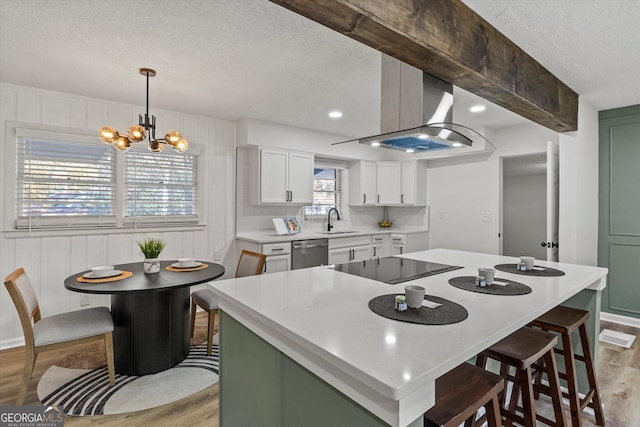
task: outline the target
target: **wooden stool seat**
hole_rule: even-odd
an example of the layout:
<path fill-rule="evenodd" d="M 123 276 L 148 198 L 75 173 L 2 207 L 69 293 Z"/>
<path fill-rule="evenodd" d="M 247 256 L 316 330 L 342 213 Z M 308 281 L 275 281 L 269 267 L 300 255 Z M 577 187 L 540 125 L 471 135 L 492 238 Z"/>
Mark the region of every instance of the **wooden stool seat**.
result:
<path fill-rule="evenodd" d="M 557 342 L 557 338 L 555 334 L 528 327 L 523 327 L 479 354 L 476 361 L 477 366 L 484 368 L 489 357 L 501 363 L 500 372 L 502 377 L 513 383 L 509 404 L 505 408 L 506 392 L 501 395 L 501 414 L 505 419 L 505 425 L 511 426 L 514 421 L 522 425 L 534 427 L 537 421 L 556 427 L 566 425 L 564 414 L 562 410 L 561 393 L 553 348 Z M 545 387 L 545 391 L 552 399 L 555 421 L 536 414 L 533 385 L 533 367 L 537 369 L 543 369 L 549 380 L 549 386 Z M 516 368 L 515 376 L 510 375 L 509 367 Z M 518 406 L 518 401 L 522 394 L 522 407 Z M 536 363 L 540 359 L 545 362 L 536 366 Z"/>
<path fill-rule="evenodd" d="M 424 415 L 425 426 L 457 426 L 475 415 L 479 408 L 484 407 L 489 416 L 487 420 L 490 427 L 501 426 L 500 409 L 498 396 L 504 387 L 504 378 L 486 371 L 470 364 L 464 363 L 436 380 L 435 385 L 436 399 L 435 406 L 427 411 Z"/>
<path fill-rule="evenodd" d="M 604 426 L 605 422 L 600 396 L 597 385 L 596 375 L 591 354 L 586 327 L 586 323 L 589 313 L 588 311 L 562 306 L 557 306 L 531 323 L 531 325 L 546 331 L 552 331 L 560 334 L 562 341 L 562 349 L 554 349 L 555 353 L 562 355 L 564 359 L 565 372 L 559 372 L 559 377 L 566 381 L 568 393 L 563 391 L 563 396 L 569 399 L 573 427 L 582 426 L 582 412 L 587 405 L 593 408 L 597 425 Z M 575 361 L 582 361 L 586 367 L 589 390 L 583 399 L 579 398 Z M 572 334 L 575 330 L 579 331 L 582 350 L 582 355 L 574 354 Z M 540 385 L 541 379 L 537 378 L 535 384 Z"/>

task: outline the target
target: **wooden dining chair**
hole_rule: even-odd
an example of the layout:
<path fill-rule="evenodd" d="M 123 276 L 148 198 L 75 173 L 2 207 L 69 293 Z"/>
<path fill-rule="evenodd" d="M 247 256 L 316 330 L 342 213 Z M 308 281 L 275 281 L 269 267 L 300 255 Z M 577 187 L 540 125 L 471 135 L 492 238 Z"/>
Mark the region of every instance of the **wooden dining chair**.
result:
<path fill-rule="evenodd" d="M 196 310 L 198 306 L 208 313 L 207 351 L 207 355 L 211 355 L 213 335 L 215 323 L 215 316 L 218 312 L 218 299 L 216 294 L 209 289 L 204 289 L 192 293 L 191 314 L 191 328 L 190 337 L 194 336 Z M 259 253 L 246 250 L 242 250 L 238 262 L 235 275 L 236 278 L 255 275 L 260 275 L 263 271 L 266 259 L 266 255 Z"/>
<path fill-rule="evenodd" d="M 23 268 L 19 268 L 6 277 L 4 283 L 13 301 L 18 313 L 24 333 L 26 355 L 22 383 L 17 396 L 17 405 L 23 404 L 38 354 L 50 350 L 58 350 L 65 347 L 104 339 L 110 385 L 115 385 L 115 377 L 113 343 L 112 334 L 114 326 L 110 311 L 107 307 L 98 307 L 63 313 L 42 318 L 37 298 L 31 283 Z"/>

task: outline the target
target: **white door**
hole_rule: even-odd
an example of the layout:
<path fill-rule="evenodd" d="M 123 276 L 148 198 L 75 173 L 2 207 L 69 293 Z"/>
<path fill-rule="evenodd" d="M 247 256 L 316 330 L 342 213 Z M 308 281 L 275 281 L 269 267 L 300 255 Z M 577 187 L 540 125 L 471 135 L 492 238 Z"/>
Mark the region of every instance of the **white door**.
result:
<path fill-rule="evenodd" d="M 360 261 L 367 260 L 371 258 L 371 249 L 370 245 L 365 245 L 367 246 L 360 246 L 352 248 L 352 261 Z"/>
<path fill-rule="evenodd" d="M 377 201 L 379 205 L 397 205 L 401 204 L 401 166 L 399 162 L 378 162 L 377 167 L 378 193 L 378 199 Z"/>
<path fill-rule="evenodd" d="M 547 144 L 547 239 L 545 243 L 547 251 L 547 260 L 556 262 L 559 260 L 558 256 L 559 252 L 558 247 L 559 236 L 558 229 L 559 207 L 559 143 L 550 141 Z"/>
<path fill-rule="evenodd" d="M 334 265 L 338 264 L 347 263 L 352 260 L 352 248 L 340 248 L 336 249 L 329 250 L 328 256 L 328 260 L 329 264 L 333 264 Z"/>
<path fill-rule="evenodd" d="M 362 205 L 377 205 L 377 164 L 374 162 L 363 161 L 361 164 L 361 185 L 363 196 Z"/>
<path fill-rule="evenodd" d="M 292 152 L 289 155 L 289 167 L 288 188 L 290 191 L 290 202 L 300 204 L 313 204 L 313 177 L 314 159 L 313 154 Z"/>
<path fill-rule="evenodd" d="M 279 255 L 277 256 L 267 256 L 266 259 L 264 273 L 271 273 L 290 270 L 290 255 Z"/>
<path fill-rule="evenodd" d="M 267 149 L 260 149 L 260 203 L 286 203 L 289 199 L 287 191 L 288 191 L 287 181 L 288 173 L 288 152 L 283 150 Z"/>

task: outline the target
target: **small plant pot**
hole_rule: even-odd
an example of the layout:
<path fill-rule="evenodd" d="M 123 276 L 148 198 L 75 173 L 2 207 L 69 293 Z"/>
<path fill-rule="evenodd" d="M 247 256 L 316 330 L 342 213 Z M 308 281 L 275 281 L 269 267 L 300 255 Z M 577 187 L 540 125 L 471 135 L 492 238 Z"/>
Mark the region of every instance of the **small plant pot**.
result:
<path fill-rule="evenodd" d="M 160 269 L 160 262 L 158 258 L 145 258 L 144 261 L 144 273 L 146 274 L 150 274 L 159 273 Z"/>

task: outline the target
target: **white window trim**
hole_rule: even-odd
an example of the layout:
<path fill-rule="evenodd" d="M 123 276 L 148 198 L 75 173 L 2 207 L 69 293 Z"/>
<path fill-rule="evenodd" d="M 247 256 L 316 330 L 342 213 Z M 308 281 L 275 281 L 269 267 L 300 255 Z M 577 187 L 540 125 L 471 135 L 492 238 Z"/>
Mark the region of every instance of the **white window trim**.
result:
<path fill-rule="evenodd" d="M 26 132 L 28 136 L 86 142 L 88 137 L 95 139 L 96 143 L 102 143 L 97 136 L 97 132 L 88 130 L 14 121 L 6 121 L 5 132 L 4 157 L 5 185 L 3 233 L 6 238 L 36 237 L 43 236 L 64 236 L 106 234 L 118 234 L 128 230 L 134 231 L 142 226 L 135 224 L 124 224 L 124 214 L 125 203 L 123 195 L 125 187 L 124 178 L 123 157 L 125 153 L 117 151 L 116 184 L 116 215 L 117 221 L 115 226 L 97 228 L 95 224 L 70 228 L 56 228 L 16 229 L 16 212 L 17 166 L 16 162 L 17 150 L 17 138 Z M 158 225 L 150 224 L 144 227 L 145 232 L 165 231 L 169 228 L 179 231 L 194 231 L 201 230 L 207 225 L 204 221 L 204 180 L 205 176 L 203 163 L 206 157 L 206 150 L 204 146 L 199 144 L 190 142 L 189 151 L 194 152 L 199 155 L 198 179 L 198 223 L 177 223 L 166 222 Z M 146 144 L 142 143 L 140 148 L 135 146 L 130 149 L 146 149 Z"/>

